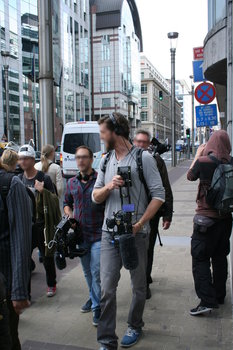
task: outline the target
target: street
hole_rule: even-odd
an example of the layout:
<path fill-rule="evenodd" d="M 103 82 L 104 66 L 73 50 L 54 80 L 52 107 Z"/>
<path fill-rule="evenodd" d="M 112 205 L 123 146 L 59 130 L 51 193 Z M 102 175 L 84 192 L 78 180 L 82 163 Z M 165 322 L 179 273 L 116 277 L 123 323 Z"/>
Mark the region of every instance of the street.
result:
<path fill-rule="evenodd" d="M 233 346 L 232 321 L 232 308 L 230 298 L 230 288 L 228 284 L 226 305 L 206 316 L 194 318 L 189 315 L 189 309 L 197 304 L 197 300 L 194 289 L 191 269 L 190 238 L 192 231 L 192 220 L 194 213 L 197 184 L 186 181 L 186 174 L 190 161 L 185 161 L 178 167 L 169 171 L 170 178 L 173 188 L 175 208 L 174 219 L 170 230 L 166 232 L 161 231 L 164 247 L 156 246 L 153 271 L 152 298 L 147 302 L 144 316 L 145 322 L 144 335 L 140 342 L 136 345 L 134 349 L 147 350 L 217 350 L 221 349 L 232 350 Z M 81 314 L 79 310 L 88 297 L 86 285 L 79 261 L 68 261 L 69 267 L 59 277 L 57 295 L 49 300 L 45 295 L 45 277 L 40 268 L 33 274 L 33 303 L 30 309 L 26 310 L 21 317 L 19 331 L 24 350 L 54 349 L 61 350 L 93 350 L 98 348 L 96 340 L 96 330 L 91 323 L 91 314 Z M 131 296 L 129 277 L 128 273 L 123 268 L 118 294 L 117 334 L 121 337 L 125 330 L 129 303 Z"/>

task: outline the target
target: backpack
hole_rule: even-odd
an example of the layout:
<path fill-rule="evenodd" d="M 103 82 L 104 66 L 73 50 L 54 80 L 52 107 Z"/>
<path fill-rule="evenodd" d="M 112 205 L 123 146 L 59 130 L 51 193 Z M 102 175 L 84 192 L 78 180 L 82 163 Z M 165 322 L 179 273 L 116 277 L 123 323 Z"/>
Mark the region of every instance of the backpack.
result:
<path fill-rule="evenodd" d="M 12 180 L 15 175 L 15 174 L 3 171 L 3 172 L 0 173 L 0 199 L 2 203 L 0 203 L 0 218 L 1 216 L 0 223 L 0 232 L 4 232 L 9 226 L 8 217 L 8 212 L 6 200 L 9 192 Z"/>
<path fill-rule="evenodd" d="M 209 205 L 223 214 L 233 213 L 233 157 L 229 163 L 222 163 L 216 158 L 212 156 L 209 156 L 211 160 L 213 160 L 217 165 L 212 180 L 210 188 L 206 192 L 206 200 Z"/>

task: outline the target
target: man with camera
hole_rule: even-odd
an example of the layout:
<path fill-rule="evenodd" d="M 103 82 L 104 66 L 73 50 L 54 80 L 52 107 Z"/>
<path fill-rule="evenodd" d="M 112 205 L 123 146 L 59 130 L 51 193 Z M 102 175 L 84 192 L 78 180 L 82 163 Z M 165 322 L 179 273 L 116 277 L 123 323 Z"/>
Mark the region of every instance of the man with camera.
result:
<path fill-rule="evenodd" d="M 100 253 L 103 218 L 103 206 L 93 204 L 92 201 L 91 196 L 97 176 L 97 173 L 92 169 L 93 157 L 93 153 L 89 147 L 81 146 L 77 148 L 75 156 L 79 171 L 78 175 L 68 181 L 64 202 L 64 211 L 70 218 L 74 218 L 78 223 L 83 237 L 83 243 L 79 247 L 86 249 L 87 253 L 81 259 L 82 266 L 89 290 L 89 299 L 81 309 L 81 313 L 93 312 L 93 325 L 97 326 L 99 321 L 100 313 L 100 297 L 101 293 L 100 282 Z"/>
<path fill-rule="evenodd" d="M 154 158 L 157 164 L 165 191 L 165 202 L 150 222 L 150 228 L 151 226 L 148 254 L 147 277 L 147 299 L 151 299 L 151 291 L 149 286 L 152 282 L 152 278 L 151 275 L 153 263 L 154 253 L 154 249 L 157 237 L 159 234 L 159 223 L 161 216 L 163 219 L 163 229 L 168 230 L 171 224 L 173 213 L 173 195 L 165 162 L 159 155 L 167 151 L 167 146 L 160 143 L 155 138 L 153 142 L 157 146 L 152 146 L 151 152 L 154 154 Z M 136 133 L 134 139 L 134 146 L 142 148 L 146 150 L 151 146 L 151 137 L 150 133 L 146 130 L 139 129 Z"/>
<path fill-rule="evenodd" d="M 121 250 L 112 243 L 112 236 L 115 231 L 110 231 L 106 224 L 106 219 L 113 219 L 113 213 L 123 211 L 122 218 L 131 210 L 132 226 L 132 232 L 135 239 L 135 243 L 138 259 L 138 263 L 136 268 L 130 270 L 133 296 L 128 317 L 128 328 L 121 342 L 121 347 L 130 347 L 137 343 L 141 336 L 144 323 L 142 318 L 146 299 L 146 281 L 147 255 L 149 239 L 149 222 L 159 209 L 165 200 L 164 190 L 160 176 L 155 162 L 152 156 L 147 152 L 143 152 L 142 159 L 144 177 L 152 199 L 149 203 L 145 187 L 139 178 L 136 158 L 137 148 L 131 145 L 129 141 L 129 125 L 127 119 L 119 113 L 115 113 L 108 116 L 103 117 L 99 120 L 100 134 L 109 152 L 100 164 L 100 169 L 93 193 L 93 201 L 97 203 L 105 203 L 105 213 L 102 238 L 101 253 L 101 314 L 98 329 L 98 341 L 101 345 L 101 350 L 117 349 L 118 345 L 118 339 L 115 332 L 116 326 L 116 291 L 120 276 L 120 272 L 124 258 Z M 122 177 L 116 174 L 121 173 L 121 169 L 128 167 L 130 174 L 130 187 L 128 186 L 129 180 L 124 181 Z M 122 199 L 126 197 L 125 190 L 126 185 L 129 192 L 127 196 L 130 202 L 126 206 L 122 205 Z M 124 225 L 129 226 L 127 221 Z M 123 196 L 119 195 L 124 191 Z"/>

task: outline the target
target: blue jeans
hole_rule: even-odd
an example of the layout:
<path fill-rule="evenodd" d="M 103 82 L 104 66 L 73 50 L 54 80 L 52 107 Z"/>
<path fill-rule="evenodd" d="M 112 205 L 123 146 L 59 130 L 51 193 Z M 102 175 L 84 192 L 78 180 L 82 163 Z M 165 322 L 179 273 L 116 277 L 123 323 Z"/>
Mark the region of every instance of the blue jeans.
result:
<path fill-rule="evenodd" d="M 90 298 L 92 302 L 92 310 L 94 310 L 100 307 L 101 288 L 100 285 L 100 255 L 101 241 L 96 242 L 92 243 L 85 242 L 79 246 L 88 249 L 88 253 L 84 256 L 81 259 L 82 266 L 85 278 L 89 289 L 90 297 Z"/>

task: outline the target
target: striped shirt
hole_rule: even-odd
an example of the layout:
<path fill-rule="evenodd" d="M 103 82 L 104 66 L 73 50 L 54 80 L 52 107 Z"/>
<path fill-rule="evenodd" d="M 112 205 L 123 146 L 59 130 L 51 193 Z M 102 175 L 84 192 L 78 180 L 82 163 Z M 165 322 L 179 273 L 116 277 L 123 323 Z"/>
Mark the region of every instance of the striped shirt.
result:
<path fill-rule="evenodd" d="M 77 177 L 77 176 L 70 179 L 67 183 L 67 187 L 64 200 L 64 207 L 66 206 L 70 207 L 73 211 L 74 217 L 80 224 L 83 235 L 85 241 L 91 243 L 102 240 L 101 239 L 104 210 L 102 205 L 97 205 L 93 203 L 91 197 L 95 182 L 97 177 L 97 173 L 95 173 L 86 184 L 82 183 Z"/>
<path fill-rule="evenodd" d="M 30 207 L 30 199 L 23 184 L 16 175 L 12 180 L 9 192 L 6 199 L 6 204 L 8 212 L 8 227 L 0 233 L 0 271 L 4 276 L 6 280 L 7 294 L 12 300 L 23 300 L 28 299 L 28 285 L 30 277 L 31 249 L 32 221 L 32 215 Z M 1 208 L 0 213 L 1 217 L 4 213 L 3 208 L 3 202 L 0 197 L 0 204 Z M 0 217 L 0 221 L 4 220 L 4 218 Z"/>

